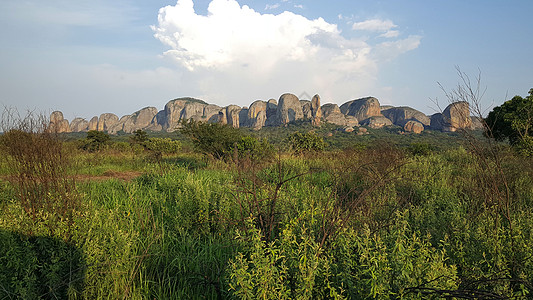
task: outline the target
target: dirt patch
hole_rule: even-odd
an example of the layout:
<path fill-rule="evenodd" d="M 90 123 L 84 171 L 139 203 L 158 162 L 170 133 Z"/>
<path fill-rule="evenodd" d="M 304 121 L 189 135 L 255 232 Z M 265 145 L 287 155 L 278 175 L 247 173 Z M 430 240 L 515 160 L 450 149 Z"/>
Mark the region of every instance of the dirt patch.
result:
<path fill-rule="evenodd" d="M 136 171 L 126 171 L 122 172 L 109 170 L 100 175 L 80 175 L 76 176 L 76 180 L 83 181 L 103 181 L 113 179 L 117 179 L 125 181 L 130 181 L 140 176 L 143 173 Z"/>
<path fill-rule="evenodd" d="M 109 170 L 100 175 L 86 175 L 88 174 L 77 175 L 74 177 L 76 181 L 103 181 L 113 179 L 117 179 L 125 181 L 130 181 L 142 175 L 142 172 L 134 171 L 126 171 L 122 172 Z M 4 181 L 9 182 L 11 178 L 7 175 L 0 176 L 0 181 Z"/>

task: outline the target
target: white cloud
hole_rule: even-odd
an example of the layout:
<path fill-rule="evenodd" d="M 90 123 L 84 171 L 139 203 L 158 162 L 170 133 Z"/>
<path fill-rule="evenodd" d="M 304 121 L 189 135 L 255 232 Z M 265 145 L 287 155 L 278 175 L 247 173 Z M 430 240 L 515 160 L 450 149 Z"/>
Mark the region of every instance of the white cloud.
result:
<path fill-rule="evenodd" d="M 399 31 L 395 30 L 390 30 L 380 35 L 379 36 L 379 37 L 390 38 L 394 38 L 399 36 Z"/>
<path fill-rule="evenodd" d="M 301 5 L 294 5 L 295 8 L 298 8 L 303 9 L 304 7 L 304 6 L 300 4 Z"/>
<path fill-rule="evenodd" d="M 372 31 L 383 32 L 388 31 L 393 28 L 394 28 L 398 27 L 390 20 L 371 19 L 369 20 L 363 21 L 361 22 L 357 22 L 352 25 L 352 29 L 355 30 Z"/>
<path fill-rule="evenodd" d="M 265 6 L 265 10 L 270 10 L 275 9 L 280 7 L 280 4 L 278 3 L 274 4 L 271 4 L 273 5 L 268 4 Z"/>
<path fill-rule="evenodd" d="M 417 35 L 411 35 L 404 39 L 393 41 L 384 42 L 376 45 L 375 49 L 375 53 L 382 61 L 394 59 L 397 56 L 403 53 L 416 49 L 419 45 L 422 37 Z"/>
<path fill-rule="evenodd" d="M 375 83 L 380 62 L 387 60 L 386 54 L 393 57 L 408 50 L 414 43 L 401 42 L 379 45 L 379 49 L 361 39 L 348 39 L 342 35 L 336 24 L 331 24 L 322 19 L 308 19 L 300 15 L 287 11 L 277 15 L 259 13 L 245 5 L 241 6 L 236 0 L 212 0 L 208 7 L 207 15 L 200 15 L 195 12 L 193 0 L 178 0 L 176 6 L 167 6 L 159 10 L 158 25 L 152 27 L 155 37 L 171 49 L 163 54 L 177 63 L 184 75 L 180 85 L 208 101 L 226 105 L 230 103 L 246 105 L 261 97 L 265 99 L 278 96 L 286 92 L 300 93 L 304 91 L 310 94 L 319 93 L 325 101 L 343 102 L 354 97 L 365 96 Z M 389 21 L 384 21 L 381 25 L 382 31 L 386 31 L 397 26 Z"/>

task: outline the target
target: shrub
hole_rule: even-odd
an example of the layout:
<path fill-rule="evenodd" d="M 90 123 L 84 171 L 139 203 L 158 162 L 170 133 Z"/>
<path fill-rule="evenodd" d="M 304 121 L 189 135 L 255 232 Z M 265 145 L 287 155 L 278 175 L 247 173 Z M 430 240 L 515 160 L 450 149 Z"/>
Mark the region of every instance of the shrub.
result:
<path fill-rule="evenodd" d="M 81 148 L 90 152 L 99 151 L 104 149 L 110 139 L 109 135 L 103 132 L 95 130 L 91 130 L 87 132 L 87 136 Z"/>
<path fill-rule="evenodd" d="M 21 206 L 30 217 L 34 220 L 43 214 L 49 213 L 62 219 L 68 218 L 76 207 L 78 201 L 74 181 L 67 175 L 70 162 L 67 153 L 63 149 L 63 144 L 56 134 L 48 132 L 45 127 L 44 131 L 31 129 L 27 131 L 15 129 L 10 130 L 2 135 L 0 144 L 7 155 L 7 163 L 13 175 L 9 179 L 16 189 Z M 53 230 L 54 222 L 52 222 L 49 229 Z"/>
<path fill-rule="evenodd" d="M 434 151 L 434 147 L 427 143 L 412 143 L 407 149 L 412 155 L 417 156 L 425 156 L 430 154 Z"/>
<path fill-rule="evenodd" d="M 170 139 L 171 138 L 150 138 L 144 142 L 146 149 L 166 154 L 172 154 L 176 153 L 181 150 L 181 144 L 179 141 Z"/>
<path fill-rule="evenodd" d="M 191 138 L 195 147 L 203 153 L 218 159 L 231 156 L 234 146 L 241 141 L 243 134 L 239 130 L 232 127 L 231 126 L 218 123 L 206 123 L 195 121 L 191 119 L 190 120 L 182 122 L 180 130 L 181 133 Z"/>
<path fill-rule="evenodd" d="M 317 151 L 323 151 L 327 146 L 326 142 L 324 142 L 323 138 L 318 136 L 315 132 L 310 131 L 306 133 L 296 132 L 292 134 L 288 137 L 288 143 L 290 148 L 297 153 L 301 153 Z"/>
<path fill-rule="evenodd" d="M 268 159 L 272 157 L 274 153 L 272 145 L 265 139 L 260 140 L 254 137 L 250 136 L 243 136 L 240 141 L 236 144 L 239 157 L 247 157 L 253 160 L 259 160 Z"/>

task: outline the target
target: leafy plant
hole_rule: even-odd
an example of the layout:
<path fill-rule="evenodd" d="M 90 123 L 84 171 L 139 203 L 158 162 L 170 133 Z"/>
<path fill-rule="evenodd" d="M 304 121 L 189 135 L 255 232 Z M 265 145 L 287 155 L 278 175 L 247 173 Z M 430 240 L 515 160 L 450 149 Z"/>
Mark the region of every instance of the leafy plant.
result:
<path fill-rule="evenodd" d="M 243 135 L 239 130 L 232 127 L 231 126 L 218 123 L 207 123 L 195 121 L 192 118 L 187 121 L 183 121 L 179 130 L 183 134 L 191 138 L 197 149 L 203 153 L 218 159 L 231 156 L 235 145 L 239 143 Z"/>
<path fill-rule="evenodd" d="M 288 138 L 288 143 L 290 148 L 297 153 L 302 153 L 322 151 L 326 148 L 327 144 L 324 142 L 323 138 L 318 136 L 314 131 L 310 131 L 305 133 L 297 132 L 291 134 Z"/>
<path fill-rule="evenodd" d="M 87 136 L 82 146 L 81 147 L 85 150 L 91 152 L 103 150 L 105 146 L 109 141 L 110 140 L 110 136 L 104 132 L 99 131 L 95 130 L 91 130 L 87 132 Z"/>
<path fill-rule="evenodd" d="M 169 138 L 150 138 L 144 142 L 146 149 L 166 154 L 173 154 L 179 152 L 181 148 L 181 144 L 179 141 L 173 140 Z"/>

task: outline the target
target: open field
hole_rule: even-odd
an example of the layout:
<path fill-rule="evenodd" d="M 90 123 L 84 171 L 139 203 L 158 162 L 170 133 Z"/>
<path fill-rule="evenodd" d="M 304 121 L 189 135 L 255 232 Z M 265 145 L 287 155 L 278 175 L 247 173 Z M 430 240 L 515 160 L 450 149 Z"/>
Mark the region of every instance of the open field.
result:
<path fill-rule="evenodd" d="M 329 144 L 324 151 L 298 153 L 283 147 L 290 133 L 307 128 L 300 123 L 299 127 L 246 132 L 268 140 L 276 150 L 271 157 L 259 159 L 239 154 L 221 160 L 199 154 L 184 136 L 158 133 L 157 137 L 172 137 L 182 141 L 182 150 L 178 153 L 157 155 L 128 143 L 128 136 L 116 137 L 102 151 L 90 152 L 79 150 L 78 136 L 63 136 L 61 159 L 65 161 L 50 180 L 21 178 L 10 155 L 3 153 L 0 172 L 0 299 L 101 299 L 391 299 L 461 298 L 466 299 L 527 299 L 533 290 L 533 159 L 518 156 L 504 144 L 487 145 L 479 133 L 471 144 L 457 134 L 426 132 L 420 135 L 399 135 L 393 130 L 372 131 L 368 136 L 343 133 L 326 136 L 333 129 L 324 127 L 315 131 Z"/>

